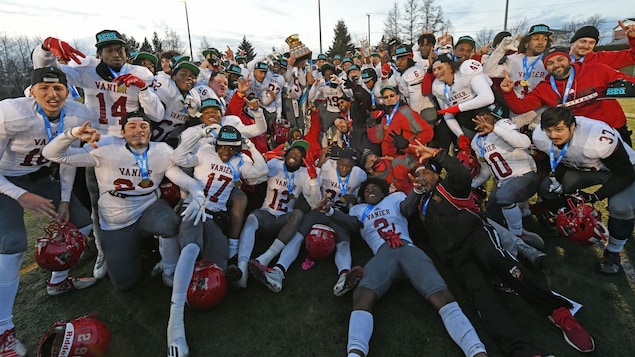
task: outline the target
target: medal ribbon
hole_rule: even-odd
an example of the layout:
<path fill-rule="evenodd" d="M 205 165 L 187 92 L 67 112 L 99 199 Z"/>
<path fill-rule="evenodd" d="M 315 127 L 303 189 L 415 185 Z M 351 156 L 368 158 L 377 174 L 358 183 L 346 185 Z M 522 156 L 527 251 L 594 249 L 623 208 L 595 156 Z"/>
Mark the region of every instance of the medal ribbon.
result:
<path fill-rule="evenodd" d="M 446 99 L 448 106 L 451 106 L 451 102 L 450 95 L 452 92 L 453 85 L 449 86 L 446 84 L 444 84 L 444 95 Z M 448 89 L 449 87 L 449 91 Z"/>
<path fill-rule="evenodd" d="M 567 81 L 566 86 L 564 91 L 564 95 L 561 95 L 558 90 L 556 86 L 554 77 L 552 75 L 550 78 L 550 83 L 552 88 L 557 95 L 562 99 L 562 104 L 564 105 L 565 104 L 568 97 L 568 95 L 572 87 L 575 75 L 575 70 L 573 66 L 571 68 L 571 72 Z"/>
<path fill-rule="evenodd" d="M 240 173 L 239 171 L 242 166 L 244 163 L 243 156 L 239 154 L 235 156 L 239 158 L 238 166 L 235 169 L 231 162 L 233 158 L 228 161 L 227 164 L 232 172 L 234 180 L 235 183 L 241 181 L 240 178 Z"/>
<path fill-rule="evenodd" d="M 289 192 L 289 196 L 293 196 L 294 186 L 294 180 L 295 172 L 292 173 L 290 177 L 287 169 L 286 164 L 283 164 L 283 168 L 286 182 L 287 182 L 287 187 Z"/>
<path fill-rule="evenodd" d="M 399 101 L 394 107 L 390 115 L 386 115 L 385 127 L 386 126 L 387 128 L 390 124 L 399 107 Z"/>
<path fill-rule="evenodd" d="M 339 186 L 340 188 L 340 192 L 342 197 L 346 195 L 346 192 L 351 173 L 348 174 L 344 182 L 342 182 L 340 172 L 339 174 L 339 169 L 336 168 L 337 177 Z"/>
<path fill-rule="evenodd" d="M 362 215 L 362 222 L 363 222 L 368 214 L 374 209 L 375 205 L 369 204 L 368 203 Z"/>
<path fill-rule="evenodd" d="M 53 134 L 50 122 L 48 117 L 40 106 L 40 105 L 36 103 L 36 111 L 43 116 L 46 132 L 50 143 L 55 137 Z M 64 119 L 65 113 L 64 108 L 62 108 L 60 113 L 59 122 L 57 133 L 58 135 L 63 132 L 64 128 Z"/>
<path fill-rule="evenodd" d="M 555 158 L 554 145 L 555 144 L 551 143 L 550 150 L 550 158 L 551 172 L 555 172 L 555 170 L 557 166 L 565 155 L 568 149 L 570 141 L 568 141 L 564 146 L 559 155 L 557 158 Z"/>
<path fill-rule="evenodd" d="M 523 56 L 523 69 L 524 73 L 523 76 L 523 80 L 528 80 L 531 75 L 531 73 L 537 62 L 541 60 L 543 56 L 544 55 L 539 55 L 529 66 L 528 68 L 527 63 L 527 56 Z"/>
<path fill-rule="evenodd" d="M 486 140 L 488 135 L 484 135 L 486 136 L 478 136 L 477 141 L 477 146 L 480 146 L 480 157 L 483 158 L 484 158 L 485 152 L 484 148 L 486 144 Z"/>
<path fill-rule="evenodd" d="M 147 159 L 149 147 L 144 152 L 144 153 L 140 155 L 136 153 L 128 147 L 129 150 L 133 155 L 134 156 L 140 171 L 141 172 L 142 180 L 147 180 L 149 179 L 148 172 L 149 174 L 148 163 L 148 159 Z"/>

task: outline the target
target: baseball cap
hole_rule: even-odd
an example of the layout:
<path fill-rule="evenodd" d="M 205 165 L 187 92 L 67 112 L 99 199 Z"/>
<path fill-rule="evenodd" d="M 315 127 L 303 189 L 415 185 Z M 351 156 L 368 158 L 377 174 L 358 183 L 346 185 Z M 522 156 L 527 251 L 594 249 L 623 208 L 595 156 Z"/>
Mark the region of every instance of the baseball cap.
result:
<path fill-rule="evenodd" d="M 399 93 L 395 86 L 391 85 L 388 85 L 381 88 L 380 93 L 381 94 L 383 95 L 384 91 L 387 90 L 391 90 L 398 94 Z"/>
<path fill-rule="evenodd" d="M 309 148 L 309 142 L 305 140 L 301 139 L 300 139 L 293 141 L 293 143 L 288 147 L 287 152 L 294 148 L 298 148 L 302 153 L 303 158 L 306 154 Z"/>
<path fill-rule="evenodd" d="M 595 40 L 597 43 L 599 40 L 599 32 L 597 28 L 593 26 L 584 26 L 576 31 L 574 35 L 570 41 L 571 44 L 581 38 L 591 38 Z"/>
<path fill-rule="evenodd" d="M 133 64 L 140 64 L 141 60 L 145 59 L 149 60 L 156 66 L 158 62 L 158 58 L 154 54 L 147 52 L 139 52 L 134 56 L 133 60 Z"/>
<path fill-rule="evenodd" d="M 219 109 L 220 110 L 222 109 L 221 105 L 218 99 L 214 98 L 206 98 L 208 99 L 204 99 L 201 103 L 201 105 L 199 108 L 199 112 L 203 112 L 204 110 L 205 109 L 210 107 Z"/>
<path fill-rule="evenodd" d="M 216 145 L 221 146 L 242 146 L 242 137 L 240 131 L 234 127 L 230 125 L 225 125 L 220 128 L 216 141 Z"/>
<path fill-rule="evenodd" d="M 546 63 L 548 60 L 550 58 L 557 55 L 562 55 L 570 59 L 569 54 L 569 53 L 567 48 L 562 46 L 553 46 L 546 50 L 542 59 L 543 63 Z"/>
<path fill-rule="evenodd" d="M 364 81 L 362 82 L 367 82 L 371 80 L 377 80 L 377 75 L 376 71 L 372 68 L 366 68 L 362 70 L 361 75 L 361 79 Z"/>
<path fill-rule="evenodd" d="M 497 33 L 492 42 L 492 48 L 496 48 L 504 38 L 509 37 L 513 36 L 512 35 L 510 32 L 506 31 L 502 31 L 498 33 Z"/>
<path fill-rule="evenodd" d="M 342 59 L 341 55 L 335 55 L 333 58 L 333 60 L 340 60 Z"/>
<path fill-rule="evenodd" d="M 269 70 L 268 64 L 263 62 L 259 62 L 255 64 L 254 70 L 265 71 L 265 72 Z"/>
<path fill-rule="evenodd" d="M 233 74 L 242 75 L 242 68 L 239 66 L 235 64 L 230 64 L 226 69 L 227 73 Z"/>
<path fill-rule="evenodd" d="M 358 66 L 354 64 L 352 64 L 349 68 L 347 72 L 347 73 L 352 71 L 355 70 L 360 70 L 359 66 Z"/>
<path fill-rule="evenodd" d="M 127 44 L 126 43 L 122 35 L 118 31 L 112 30 L 102 30 L 96 34 L 96 43 L 95 45 L 98 49 L 104 46 L 118 43 L 123 45 Z"/>
<path fill-rule="evenodd" d="M 246 57 L 242 55 L 236 55 L 235 58 L 236 61 L 238 62 L 242 60 L 242 61 L 246 61 Z"/>
<path fill-rule="evenodd" d="M 352 63 L 352 59 L 349 57 L 345 57 L 342 59 L 342 63 L 346 63 L 348 62 Z"/>
<path fill-rule="evenodd" d="M 206 58 L 209 53 L 211 55 L 212 59 L 220 59 L 221 57 L 220 52 L 215 48 L 208 48 L 202 51 L 204 58 L 205 56 Z"/>
<path fill-rule="evenodd" d="M 31 76 L 31 86 L 41 82 L 48 83 L 60 83 L 67 87 L 67 78 L 65 73 L 59 69 L 54 67 L 42 67 L 34 70 Z"/>
<path fill-rule="evenodd" d="M 460 36 L 455 45 L 455 49 L 459 44 L 463 43 L 467 43 L 469 44 L 474 48 L 476 48 L 476 43 L 474 39 L 470 36 L 466 36 Z"/>
<path fill-rule="evenodd" d="M 190 59 L 190 57 L 185 55 L 174 55 L 170 60 L 170 68 L 174 69 L 181 61 L 189 61 Z"/>
<path fill-rule="evenodd" d="M 551 36 L 553 33 L 547 25 L 543 24 L 539 24 L 531 26 L 529 31 L 526 36 L 530 36 L 536 34 L 543 34 L 547 36 Z"/>
<path fill-rule="evenodd" d="M 433 62 L 433 65 L 437 62 L 445 63 L 449 63 L 454 62 L 454 59 L 452 54 L 448 53 L 443 53 L 436 56 Z"/>
<path fill-rule="evenodd" d="M 358 156 L 357 151 L 355 148 L 349 147 L 343 147 L 345 148 L 340 148 L 338 157 L 340 158 L 338 159 L 349 159 L 355 161 L 353 162 L 357 162 Z"/>
<path fill-rule="evenodd" d="M 125 125 L 130 121 L 139 121 L 137 120 L 145 121 L 149 123 L 151 123 L 151 122 L 150 118 L 146 116 L 144 112 L 141 110 L 137 110 L 135 111 L 129 112 L 122 118 L 121 123 L 121 128 L 124 129 Z"/>
<path fill-rule="evenodd" d="M 395 50 L 395 56 L 398 58 L 404 56 L 411 56 L 413 55 L 411 46 L 404 44 L 400 44 Z"/>
<path fill-rule="evenodd" d="M 176 74 L 180 68 L 181 69 L 186 68 L 191 70 L 197 77 L 200 71 L 199 67 L 192 63 L 188 61 L 181 61 L 177 63 L 176 67 L 173 68 L 172 74 Z"/>
<path fill-rule="evenodd" d="M 380 55 L 377 50 L 375 50 L 371 53 L 370 57 L 380 57 Z"/>
<path fill-rule="evenodd" d="M 323 73 L 327 70 L 329 69 L 333 71 L 334 71 L 334 66 L 329 63 L 324 63 L 320 68 L 320 72 Z"/>
<path fill-rule="evenodd" d="M 317 60 L 328 60 L 328 57 L 324 54 L 320 54 L 317 56 Z"/>
<path fill-rule="evenodd" d="M 279 63 L 280 67 L 285 68 L 289 67 L 288 66 L 288 61 L 285 59 L 282 58 L 277 61 Z"/>

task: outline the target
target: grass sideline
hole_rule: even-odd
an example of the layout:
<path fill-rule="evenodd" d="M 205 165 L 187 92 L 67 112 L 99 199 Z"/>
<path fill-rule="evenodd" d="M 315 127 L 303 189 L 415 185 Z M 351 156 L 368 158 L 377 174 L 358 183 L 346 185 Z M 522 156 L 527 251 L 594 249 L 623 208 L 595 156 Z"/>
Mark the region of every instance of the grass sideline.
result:
<path fill-rule="evenodd" d="M 239 292 L 230 289 L 221 305 L 212 310 L 201 312 L 188 307 L 185 314 L 186 332 L 192 356 L 345 356 L 351 297 L 335 298 L 330 291 L 337 277 L 333 259 L 319 262 L 308 271 L 302 271 L 297 261 L 289 270 L 282 292 L 275 294 L 250 280 L 247 290 Z M 22 266 L 23 272 L 14 310 L 18 336 L 34 356 L 40 338 L 53 322 L 97 311 L 100 319 L 106 322 L 113 334 L 108 356 L 166 356 L 166 329 L 169 310 L 170 290 L 162 285 L 160 279 L 151 279 L 149 273 L 158 256 L 144 260 L 144 277 L 136 289 L 125 293 L 115 292 L 107 279 L 86 290 L 53 297 L 46 295 L 45 283 L 50 274 L 34 265 L 33 250 L 36 238 L 41 235 L 44 223 L 27 213 L 25 217 L 30 246 Z M 542 235 L 547 243 L 547 269 L 539 273 L 552 289 L 585 305 L 576 316 L 595 338 L 597 347 L 596 356 L 628 356 L 635 350 L 635 339 L 631 338 L 635 327 L 635 285 L 625 275 L 603 276 L 598 273 L 599 248 L 578 246 L 558 236 L 532 219 L 526 221 L 526 228 Z M 379 300 L 374 312 L 375 328 L 370 348 L 370 356 L 463 356 L 448 336 L 438 315 L 406 282 L 393 287 L 385 297 Z M 577 352 L 566 344 L 559 329 L 514 295 L 501 294 L 508 308 L 530 340 L 544 352 L 562 356 L 578 356 Z M 441 273 L 466 313 L 474 323 L 491 356 L 500 356 L 490 339 L 486 336 L 471 304 L 443 264 L 437 261 Z M 363 264 L 372 254 L 363 241 L 353 240 L 353 264 Z M 94 256 L 83 261 L 71 272 L 74 276 L 91 275 Z M 626 113 L 635 113 L 635 100 L 621 100 Z M 635 242 L 626 244 L 625 257 L 635 257 Z M 260 253 L 268 244 L 267 239 L 258 239 L 254 253 Z M 416 243 L 428 251 L 423 238 L 413 233 Z M 635 118 L 628 118 L 629 128 L 635 128 Z M 595 205 L 605 213 L 603 202 Z M 297 260 L 305 258 L 303 251 Z"/>

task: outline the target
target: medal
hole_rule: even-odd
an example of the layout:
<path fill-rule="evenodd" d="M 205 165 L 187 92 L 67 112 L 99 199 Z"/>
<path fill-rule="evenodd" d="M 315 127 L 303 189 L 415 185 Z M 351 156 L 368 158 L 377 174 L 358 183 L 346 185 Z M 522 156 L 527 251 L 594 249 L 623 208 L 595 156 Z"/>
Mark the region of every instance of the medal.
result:
<path fill-rule="evenodd" d="M 480 157 L 478 158 L 479 162 L 485 162 L 486 160 L 484 157 Z"/>
<path fill-rule="evenodd" d="M 120 93 L 126 93 L 126 89 L 127 87 L 123 84 L 117 87 L 117 92 Z"/>
<path fill-rule="evenodd" d="M 143 179 L 140 184 L 140 187 L 144 188 L 151 187 L 152 185 L 152 183 L 150 179 Z"/>
<path fill-rule="evenodd" d="M 387 126 L 386 124 L 384 127 L 384 130 L 388 130 L 389 128 L 388 124 Z"/>
<path fill-rule="evenodd" d="M 238 188 L 242 186 L 242 181 L 238 180 L 239 181 L 234 181 L 234 186 Z"/>
<path fill-rule="evenodd" d="M 340 196 L 340 202 L 345 203 L 346 201 L 345 197 L 344 196 Z"/>
<path fill-rule="evenodd" d="M 555 177 L 555 172 L 551 171 L 549 174 L 549 177 Z"/>
<path fill-rule="evenodd" d="M 526 80 L 524 79 L 520 81 L 520 85 L 524 87 L 528 86 L 529 84 L 530 83 Z"/>

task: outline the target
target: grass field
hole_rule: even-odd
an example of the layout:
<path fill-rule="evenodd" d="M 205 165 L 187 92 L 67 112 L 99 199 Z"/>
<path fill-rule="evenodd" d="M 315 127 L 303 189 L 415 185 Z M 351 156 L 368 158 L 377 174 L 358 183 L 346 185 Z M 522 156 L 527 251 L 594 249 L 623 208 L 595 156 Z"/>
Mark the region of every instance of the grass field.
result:
<path fill-rule="evenodd" d="M 289 271 L 282 291 L 276 295 L 251 280 L 245 292 L 229 290 L 223 302 L 215 309 L 203 312 L 185 308 L 186 331 L 192 356 L 345 356 L 351 296 L 334 297 L 331 290 L 336 278 L 336 268 L 331 261 L 320 261 L 308 271 L 303 271 L 296 262 Z M 34 265 L 31 247 L 23 265 L 21 283 L 14 310 L 14 317 L 19 337 L 34 355 L 39 338 L 53 322 L 97 311 L 113 332 L 108 356 L 166 356 L 166 329 L 171 291 L 160 280 L 149 278 L 149 272 L 158 258 L 155 254 L 144 261 L 146 276 L 132 292 L 116 293 L 107 279 L 86 290 L 53 297 L 46 296 L 45 284 L 50 274 Z M 538 273 L 556 291 L 584 305 L 576 316 L 595 338 L 597 349 L 594 356 L 635 356 L 635 340 L 631 337 L 635 328 L 635 284 L 623 273 L 616 276 L 603 276 L 597 271 L 601 248 L 577 246 L 554 234 L 530 218 L 525 224 L 528 229 L 543 235 L 547 244 L 547 269 Z M 375 328 L 371 344 L 371 356 L 462 356 L 461 352 L 450 339 L 434 309 L 405 282 L 394 287 L 377 305 L 375 311 Z M 581 355 L 566 344 L 559 329 L 512 294 L 502 294 L 503 298 L 530 340 L 544 351 L 559 356 Z M 485 334 L 472 306 L 448 271 L 440 262 L 440 270 L 464 310 L 473 321 L 492 356 L 501 356 Z M 360 239 L 352 243 L 354 264 L 362 265 L 372 256 L 370 251 Z M 30 248 L 42 231 L 43 223 L 26 213 Z M 93 256 L 81 262 L 72 272 L 75 276 L 92 275 Z M 255 253 L 260 253 L 270 243 L 266 236 L 256 242 Z M 635 257 L 635 243 L 629 242 L 623 258 Z M 635 113 L 635 100 L 623 101 L 625 112 Z M 427 250 L 424 238 L 413 233 L 417 244 Z M 635 129 L 635 118 L 629 118 L 629 126 Z M 596 207 L 603 210 L 603 203 L 598 203 Z M 305 259 L 302 252 L 298 260 Z"/>

